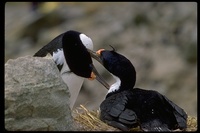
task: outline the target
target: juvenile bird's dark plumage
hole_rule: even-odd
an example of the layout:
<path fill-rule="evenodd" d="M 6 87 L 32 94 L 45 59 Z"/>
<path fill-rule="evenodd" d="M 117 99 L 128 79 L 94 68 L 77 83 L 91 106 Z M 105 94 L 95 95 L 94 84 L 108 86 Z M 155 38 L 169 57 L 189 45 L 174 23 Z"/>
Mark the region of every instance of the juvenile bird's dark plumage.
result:
<path fill-rule="evenodd" d="M 133 88 L 135 84 L 136 78 L 136 74 L 135 69 L 131 62 L 127 58 L 120 54 L 114 51 L 102 50 L 102 49 L 97 52 L 103 65 L 114 77 L 117 81 L 111 86 L 106 96 L 105 100 L 101 103 L 100 108 L 100 119 L 110 125 L 125 131 L 135 126 L 139 125 L 143 131 L 171 131 L 177 129 L 185 129 L 187 126 L 187 115 L 184 110 L 170 100 L 165 96 L 156 91 L 150 90 L 146 90 L 138 88 Z"/>

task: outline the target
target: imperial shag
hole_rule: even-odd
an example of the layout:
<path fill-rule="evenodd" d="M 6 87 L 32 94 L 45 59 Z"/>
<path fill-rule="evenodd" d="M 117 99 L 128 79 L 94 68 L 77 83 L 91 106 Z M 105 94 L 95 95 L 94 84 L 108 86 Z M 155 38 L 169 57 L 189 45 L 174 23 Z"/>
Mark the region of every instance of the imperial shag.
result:
<path fill-rule="evenodd" d="M 76 100 L 84 80 L 84 78 L 87 78 L 92 80 L 95 79 L 95 78 L 107 88 L 109 88 L 109 86 L 102 78 L 98 73 L 93 64 L 92 61 L 90 54 L 87 50 L 87 49 L 92 50 L 93 48 L 93 43 L 91 39 L 92 38 L 90 38 L 84 34 L 77 31 L 70 30 L 66 32 L 61 34 L 55 38 L 50 42 L 39 50 L 39 51 L 35 53 L 34 57 L 43 57 L 47 55 L 48 53 L 52 55 L 54 60 L 57 65 L 60 72 L 62 78 L 67 85 L 71 94 L 70 101 L 70 108 L 72 109 Z"/>
<path fill-rule="evenodd" d="M 124 56 L 118 53 L 113 50 L 111 51 L 101 49 L 94 53 L 93 52 L 93 56 L 113 75 L 117 82 L 110 86 L 109 90 L 104 101 L 100 105 L 100 119 L 108 124 L 112 126 L 120 129 L 124 131 L 131 130 L 129 129 L 139 125 L 142 131 L 171 131 L 177 129 L 184 130 L 187 126 L 187 115 L 184 110 L 170 100 L 165 96 L 156 91 L 150 90 L 146 90 L 138 88 L 133 88 L 135 84 L 136 78 L 136 72 L 134 67 L 130 61 Z"/>

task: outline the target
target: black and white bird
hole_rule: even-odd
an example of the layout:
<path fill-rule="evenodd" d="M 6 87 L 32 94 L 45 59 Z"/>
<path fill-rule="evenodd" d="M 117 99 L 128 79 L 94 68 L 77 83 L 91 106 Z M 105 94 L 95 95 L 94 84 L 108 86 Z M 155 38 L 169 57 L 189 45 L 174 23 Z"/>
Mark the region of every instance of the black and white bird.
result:
<path fill-rule="evenodd" d="M 58 67 L 59 70 L 62 78 L 67 85 L 69 89 L 71 95 L 70 98 L 70 108 L 72 109 L 77 98 L 80 90 L 82 86 L 84 79 L 87 78 L 91 80 L 96 79 L 107 88 L 109 88 L 109 86 L 98 73 L 93 64 L 90 54 L 87 50 L 93 50 L 93 43 L 91 39 L 86 35 L 77 31 L 71 30 L 68 31 L 59 35 L 46 45 L 39 50 L 39 51 L 34 54 L 35 57 L 44 57 L 48 55 L 46 54 L 51 54 L 52 57 Z"/>
<path fill-rule="evenodd" d="M 170 100 L 165 96 L 156 91 L 152 90 L 146 90 L 138 88 L 133 88 L 135 84 L 136 80 L 136 72 L 134 67 L 130 61 L 124 56 L 112 50 L 111 51 L 107 50 L 101 49 L 96 52 L 96 55 L 93 52 L 93 56 L 96 56 L 96 58 L 111 74 L 116 80 L 116 82 L 110 86 L 108 92 L 104 101 L 100 105 L 100 119 L 106 123 L 112 126 L 120 129 L 126 131 L 133 127 L 140 126 L 141 130 L 146 131 L 171 131 L 177 129 L 184 130 L 187 126 L 187 115 L 184 110 Z"/>

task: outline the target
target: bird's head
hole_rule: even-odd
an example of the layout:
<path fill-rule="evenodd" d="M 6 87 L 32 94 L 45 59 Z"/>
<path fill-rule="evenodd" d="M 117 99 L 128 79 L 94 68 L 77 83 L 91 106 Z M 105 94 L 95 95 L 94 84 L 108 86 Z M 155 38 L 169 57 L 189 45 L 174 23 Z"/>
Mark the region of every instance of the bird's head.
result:
<path fill-rule="evenodd" d="M 101 49 L 97 51 L 95 52 L 97 53 L 91 52 L 90 52 L 93 58 L 94 58 L 102 64 L 115 78 L 115 79 L 119 79 L 120 83 L 120 87 L 123 89 L 129 88 L 133 88 L 135 84 L 136 78 L 136 72 L 134 67 L 132 63 L 126 57 L 121 54 L 118 53 L 114 50 L 109 50 Z"/>

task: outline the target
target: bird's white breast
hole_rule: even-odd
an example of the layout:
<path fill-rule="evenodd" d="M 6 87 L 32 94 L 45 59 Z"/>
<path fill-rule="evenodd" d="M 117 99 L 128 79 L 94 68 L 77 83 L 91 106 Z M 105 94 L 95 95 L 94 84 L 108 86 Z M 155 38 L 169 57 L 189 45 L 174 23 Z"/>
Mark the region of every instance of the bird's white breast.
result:
<path fill-rule="evenodd" d="M 65 59 L 64 56 L 63 49 L 59 49 L 55 52 L 53 52 L 53 59 L 57 65 L 63 65 L 61 70 L 60 73 L 61 76 L 63 80 L 68 87 L 71 95 L 70 98 L 70 108 L 72 109 L 78 96 L 80 90 L 84 80 L 84 78 L 83 78 L 79 76 L 78 76 L 72 72 L 71 71 L 69 68 L 68 64 L 67 64 Z"/>
<path fill-rule="evenodd" d="M 61 68 L 61 73 L 60 73 L 63 80 L 68 87 L 71 95 L 70 98 L 70 108 L 72 109 L 75 103 L 78 96 L 84 80 L 84 78 L 83 78 L 79 76 L 78 76 L 72 72 L 70 70 L 65 60 L 64 63 L 62 70 Z"/>

